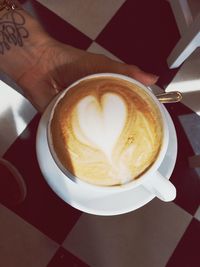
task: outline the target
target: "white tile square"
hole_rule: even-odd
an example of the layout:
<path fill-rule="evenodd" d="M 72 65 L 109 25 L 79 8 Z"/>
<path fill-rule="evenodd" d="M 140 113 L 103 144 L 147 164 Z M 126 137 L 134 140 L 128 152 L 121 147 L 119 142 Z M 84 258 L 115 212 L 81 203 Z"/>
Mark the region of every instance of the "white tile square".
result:
<path fill-rule="evenodd" d="M 34 227 L 26 222 L 18 216 L 8 209 L 1 205 L 0 206 L 0 266 L 5 267 L 46 267 L 58 248 L 58 244 L 57 244 L 39 231 Z"/>
<path fill-rule="evenodd" d="M 85 214 L 81 216 L 77 223 L 67 237 L 63 244 L 65 248 L 91 266 L 96 267 L 122 267 L 126 266 L 157 267 L 164 267 L 191 220 L 192 216 L 173 203 L 165 203 L 155 199 L 144 207 L 125 215 L 104 217 Z"/>
<path fill-rule="evenodd" d="M 191 145 L 193 149 L 195 154 L 199 155 L 200 153 L 200 118 L 197 114 L 191 113 L 192 114 L 187 114 L 179 116 L 179 119 L 184 130 Z"/>
<path fill-rule="evenodd" d="M 0 158 L 15 140 L 22 132 L 26 127 L 36 113 L 36 111 L 27 99 L 15 90 L 13 89 L 2 81 L 0 81 Z"/>
<path fill-rule="evenodd" d="M 55 13 L 62 18 L 92 39 L 95 39 L 110 20 L 118 10 L 125 1 L 126 0 L 108 0 L 110 1 L 104 0 L 69 0 L 65 1 L 61 0 L 53 1 L 55 0 L 36 0 Z"/>
<path fill-rule="evenodd" d="M 196 219 L 200 221 L 200 204 L 194 216 Z"/>
<path fill-rule="evenodd" d="M 187 59 L 186 60 L 180 68 L 175 76 L 166 89 L 167 92 L 172 91 L 179 91 L 183 94 L 183 98 L 181 102 L 187 106 L 199 115 L 200 115 L 200 48 L 199 48 Z"/>
<path fill-rule="evenodd" d="M 198 114 L 190 113 L 192 114 L 188 114 L 179 116 L 179 119 L 184 130 L 191 145 L 194 152 L 194 155 L 200 155 L 200 116 L 196 115 Z M 200 177 L 200 168 L 195 168 L 195 170 Z M 193 156 L 192 154 L 191 157 Z"/>

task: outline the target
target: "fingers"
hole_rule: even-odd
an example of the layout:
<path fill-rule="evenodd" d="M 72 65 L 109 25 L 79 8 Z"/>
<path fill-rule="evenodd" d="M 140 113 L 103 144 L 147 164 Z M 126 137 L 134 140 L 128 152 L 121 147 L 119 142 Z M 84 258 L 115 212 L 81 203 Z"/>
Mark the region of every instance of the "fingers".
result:
<path fill-rule="evenodd" d="M 156 75 L 149 73 L 146 72 L 142 70 L 138 67 L 134 65 L 131 65 L 123 63 L 118 62 L 114 60 L 112 60 L 105 56 L 100 56 L 100 58 L 96 58 L 96 61 L 94 61 L 99 72 L 105 71 L 110 72 L 122 74 L 129 76 L 137 80 L 145 85 L 149 86 L 156 83 L 159 77 Z"/>
<path fill-rule="evenodd" d="M 135 66 L 130 66 L 128 67 L 130 72 L 129 75 L 130 76 L 144 84 L 148 86 L 156 83 L 159 77 L 156 75 L 149 73 L 146 72 L 142 70 Z"/>

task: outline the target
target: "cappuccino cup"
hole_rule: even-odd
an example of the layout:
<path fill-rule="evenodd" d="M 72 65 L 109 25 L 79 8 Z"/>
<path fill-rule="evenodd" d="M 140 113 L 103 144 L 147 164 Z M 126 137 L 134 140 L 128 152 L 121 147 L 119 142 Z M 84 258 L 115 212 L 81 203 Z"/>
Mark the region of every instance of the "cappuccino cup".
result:
<path fill-rule="evenodd" d="M 77 81 L 64 90 L 57 98 L 51 111 L 49 121 L 47 127 L 47 133 L 48 145 L 52 156 L 59 169 L 63 172 L 67 179 L 71 179 L 75 183 L 93 190 L 98 190 L 110 192 L 120 192 L 124 190 L 129 190 L 138 186 L 142 186 L 163 201 L 170 201 L 174 199 L 176 195 L 176 190 L 173 184 L 159 173 L 158 169 L 164 158 L 167 150 L 169 139 L 169 132 L 164 109 L 162 105 L 153 94 L 150 89 L 139 82 L 129 77 L 123 75 L 110 73 L 102 73 L 88 76 Z"/>

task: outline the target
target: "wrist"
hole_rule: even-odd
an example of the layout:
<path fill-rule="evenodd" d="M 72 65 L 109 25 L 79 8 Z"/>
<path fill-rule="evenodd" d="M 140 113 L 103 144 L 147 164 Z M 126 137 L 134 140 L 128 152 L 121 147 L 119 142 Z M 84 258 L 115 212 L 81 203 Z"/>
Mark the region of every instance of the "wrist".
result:
<path fill-rule="evenodd" d="M 1 21 L 0 28 L 0 70 L 8 74 L 12 78 L 17 82 L 24 74 L 29 69 L 36 63 L 45 49 L 46 45 L 51 39 L 42 28 L 39 23 L 24 10 L 18 6 L 15 10 L 8 10 L 5 8 L 0 11 L 0 17 Z M 0 0 L 0 5 L 2 1 Z"/>

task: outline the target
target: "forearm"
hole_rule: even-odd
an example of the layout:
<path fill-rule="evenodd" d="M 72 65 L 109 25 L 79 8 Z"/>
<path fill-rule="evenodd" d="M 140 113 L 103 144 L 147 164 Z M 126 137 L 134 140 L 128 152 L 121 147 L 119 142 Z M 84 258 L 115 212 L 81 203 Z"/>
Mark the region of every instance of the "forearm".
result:
<path fill-rule="evenodd" d="M 4 9 L 0 11 L 0 70 L 6 73 L 16 81 L 18 81 L 24 74 L 27 71 L 36 64 L 36 62 L 40 57 L 44 50 L 47 42 L 51 39 L 42 28 L 39 23 L 24 10 L 21 7 L 19 3 L 15 1 L 19 7 L 14 10 L 8 10 Z M 0 4 L 2 1 L 0 0 Z"/>

